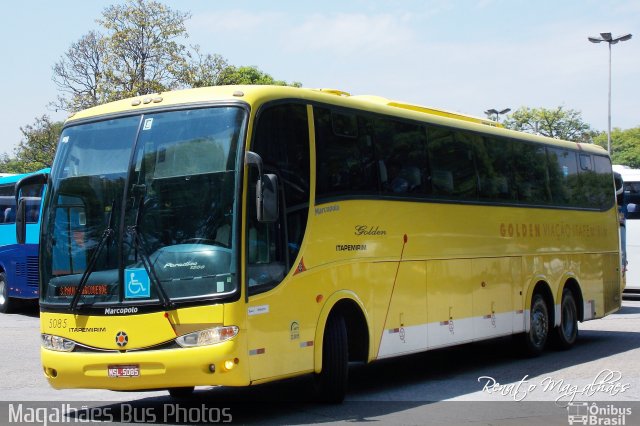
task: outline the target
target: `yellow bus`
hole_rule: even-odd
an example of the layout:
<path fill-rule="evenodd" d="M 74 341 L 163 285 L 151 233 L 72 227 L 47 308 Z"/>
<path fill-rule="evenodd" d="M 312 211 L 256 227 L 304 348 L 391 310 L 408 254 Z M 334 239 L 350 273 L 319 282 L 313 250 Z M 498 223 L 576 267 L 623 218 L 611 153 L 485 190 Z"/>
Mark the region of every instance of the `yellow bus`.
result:
<path fill-rule="evenodd" d="M 97 388 L 117 390 L 168 389 L 172 396 L 186 396 L 197 386 L 245 386 L 311 373 L 319 399 L 338 402 L 346 396 L 348 365 L 514 334 L 529 353 L 539 354 L 551 340 L 564 349 L 572 346 L 578 335 L 578 322 L 602 317 L 620 309 L 621 281 L 617 209 L 610 159 L 602 148 L 505 130 L 489 121 L 379 98 L 354 96 L 339 91 L 267 86 L 225 86 L 163 93 L 119 101 L 79 112 L 67 120 L 61 136 L 45 202 L 40 245 L 42 366 L 53 388 Z"/>

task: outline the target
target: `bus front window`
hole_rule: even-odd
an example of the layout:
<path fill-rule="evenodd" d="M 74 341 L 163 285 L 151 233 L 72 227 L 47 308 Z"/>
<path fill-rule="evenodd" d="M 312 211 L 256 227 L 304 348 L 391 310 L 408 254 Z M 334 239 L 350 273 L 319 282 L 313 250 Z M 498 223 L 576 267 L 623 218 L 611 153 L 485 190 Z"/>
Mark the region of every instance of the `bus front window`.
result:
<path fill-rule="evenodd" d="M 54 167 L 50 206 L 45 221 L 43 233 L 52 235 L 43 255 L 44 273 L 41 301 L 46 304 L 60 304 L 84 307 L 100 304 L 176 302 L 201 298 L 219 298 L 236 291 L 235 229 L 236 161 L 240 135 L 246 114 L 241 108 L 218 107 L 154 113 L 68 127 L 61 136 L 61 148 Z M 80 294 L 72 304 L 80 285 Z"/>

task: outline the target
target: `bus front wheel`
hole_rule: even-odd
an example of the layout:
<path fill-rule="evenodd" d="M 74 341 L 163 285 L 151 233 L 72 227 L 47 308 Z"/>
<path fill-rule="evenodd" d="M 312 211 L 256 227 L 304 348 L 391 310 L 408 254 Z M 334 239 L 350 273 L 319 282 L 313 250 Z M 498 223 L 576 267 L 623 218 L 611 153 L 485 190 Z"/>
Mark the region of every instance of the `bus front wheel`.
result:
<path fill-rule="evenodd" d="M 324 333 L 322 356 L 322 369 L 320 373 L 315 374 L 314 381 L 316 396 L 320 401 L 328 403 L 339 403 L 343 401 L 346 394 L 348 378 L 348 350 L 347 331 L 345 321 L 341 314 L 332 314 L 328 319 Z"/>
<path fill-rule="evenodd" d="M 549 315 L 548 308 L 543 296 L 539 293 L 535 293 L 532 298 L 529 323 L 529 331 L 524 333 L 522 337 L 524 341 L 522 345 L 526 356 L 538 356 L 543 352 L 549 335 Z"/>
<path fill-rule="evenodd" d="M 574 295 L 570 289 L 566 288 L 563 290 L 560 313 L 561 317 L 560 325 L 555 330 L 554 342 L 558 348 L 563 350 L 570 349 L 576 341 L 578 336 L 578 313 L 577 306 Z"/>
<path fill-rule="evenodd" d="M 169 388 L 168 391 L 171 397 L 177 399 L 182 399 L 189 398 L 193 393 L 195 388 L 193 387 L 179 387 L 175 388 Z"/>
<path fill-rule="evenodd" d="M 11 300 L 8 295 L 8 285 L 5 273 L 0 273 L 0 313 L 6 313 L 10 312 L 13 304 Z"/>

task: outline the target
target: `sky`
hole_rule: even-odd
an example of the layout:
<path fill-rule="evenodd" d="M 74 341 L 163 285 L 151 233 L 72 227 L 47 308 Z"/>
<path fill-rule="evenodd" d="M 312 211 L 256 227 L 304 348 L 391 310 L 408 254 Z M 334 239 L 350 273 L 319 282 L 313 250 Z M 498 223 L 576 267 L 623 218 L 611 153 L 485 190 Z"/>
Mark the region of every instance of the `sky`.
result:
<path fill-rule="evenodd" d="M 202 52 L 220 54 L 232 65 L 254 65 L 279 80 L 298 81 L 306 87 L 339 89 L 355 95 L 371 95 L 483 117 L 486 109 L 533 107 L 574 109 L 581 112 L 583 120 L 597 130 L 607 130 L 608 65 L 609 55 L 607 44 L 591 44 L 586 37 L 609 31 L 615 36 L 632 33 L 633 39 L 612 46 L 612 127 L 626 129 L 640 126 L 640 1 L 548 0 L 376 0 L 270 1 L 248 0 L 220 1 L 188 0 L 158 0 L 173 9 L 192 13 L 186 24 L 189 37 L 185 43 L 199 45 Z M 124 0 L 61 0 L 57 1 L 34 0 L 2 3 L 0 17 L 0 75 L 6 102 L 0 103 L 0 152 L 11 155 L 22 138 L 20 129 L 44 114 L 61 121 L 67 113 L 52 110 L 48 105 L 60 94 L 52 78 L 52 68 L 71 45 L 91 30 L 100 29 L 96 22 L 107 5 L 122 4 Z"/>

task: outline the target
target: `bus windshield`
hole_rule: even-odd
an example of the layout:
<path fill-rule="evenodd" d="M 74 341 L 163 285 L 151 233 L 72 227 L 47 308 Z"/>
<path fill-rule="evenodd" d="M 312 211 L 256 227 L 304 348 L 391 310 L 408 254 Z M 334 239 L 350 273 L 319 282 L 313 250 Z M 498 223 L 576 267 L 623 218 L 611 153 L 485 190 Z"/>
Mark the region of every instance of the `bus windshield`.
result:
<path fill-rule="evenodd" d="M 43 235 L 47 235 L 44 261 L 41 303 L 79 306 L 125 304 L 157 305 L 159 301 L 177 302 L 227 297 L 237 290 L 235 227 L 237 164 L 239 142 L 246 118 L 245 110 L 235 107 L 207 108 L 161 112 L 112 119 L 66 127 L 61 136 L 58 156 L 54 167 L 49 206 L 43 224 Z"/>

